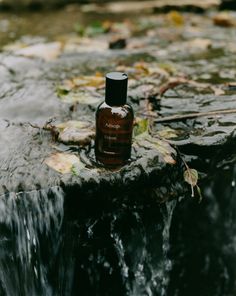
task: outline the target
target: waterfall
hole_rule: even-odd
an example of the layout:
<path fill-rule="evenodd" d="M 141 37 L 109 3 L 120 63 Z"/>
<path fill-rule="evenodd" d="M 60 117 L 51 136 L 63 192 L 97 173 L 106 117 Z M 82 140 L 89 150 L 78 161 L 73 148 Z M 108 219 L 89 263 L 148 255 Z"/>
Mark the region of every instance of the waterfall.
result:
<path fill-rule="evenodd" d="M 156 216 L 150 217 L 150 221 L 144 220 L 143 214 L 146 212 L 142 210 L 140 212 L 134 211 L 133 212 L 120 214 L 120 218 L 115 215 L 111 223 L 111 234 L 118 259 L 122 281 L 126 291 L 125 295 L 134 296 L 140 296 L 144 295 L 153 296 L 166 296 L 169 282 L 170 274 L 172 267 L 172 262 L 169 257 L 170 241 L 170 230 L 172 221 L 173 213 L 177 203 L 177 200 L 171 200 L 160 206 L 158 204 L 151 211 L 149 208 L 150 214 L 154 212 Z M 129 217 L 127 227 L 130 231 L 123 228 L 119 228 L 118 225 L 122 225 L 122 220 L 126 220 L 128 215 Z"/>
<path fill-rule="evenodd" d="M 173 213 L 177 203 L 177 200 L 171 200 L 173 201 L 166 202 L 164 206 L 164 208 L 162 208 L 162 213 L 164 225 L 162 234 L 163 238 L 162 248 L 163 252 L 163 263 L 162 276 L 162 280 L 161 291 L 160 296 L 166 296 L 166 290 L 168 286 L 169 282 L 169 273 L 172 267 L 172 262 L 168 257 L 168 253 L 170 246 L 170 230 L 172 219 Z"/>
<path fill-rule="evenodd" d="M 57 254 L 60 240 L 60 231 L 63 219 L 63 210 L 64 198 L 63 191 L 58 187 L 54 187 L 47 190 L 43 189 L 25 192 L 24 191 L 16 193 L 12 192 L 0 196 L 0 294 L 8 296 L 19 296 L 30 295 L 35 296 L 40 295 L 49 296 L 53 295 L 53 291 L 49 282 L 50 266 Z"/>

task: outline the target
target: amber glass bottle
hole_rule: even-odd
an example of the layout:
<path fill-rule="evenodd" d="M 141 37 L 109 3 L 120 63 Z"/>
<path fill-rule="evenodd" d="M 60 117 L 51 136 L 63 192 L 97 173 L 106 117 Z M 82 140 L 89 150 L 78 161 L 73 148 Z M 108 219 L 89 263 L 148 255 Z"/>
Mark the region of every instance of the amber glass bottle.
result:
<path fill-rule="evenodd" d="M 127 90 L 128 78 L 125 73 L 115 72 L 111 72 L 106 75 L 105 101 L 98 106 L 96 114 L 96 128 L 95 151 L 97 161 L 108 167 L 116 167 L 124 165 L 130 157 L 131 152 L 133 121 L 134 116 L 132 107 L 126 103 L 127 99 Z"/>

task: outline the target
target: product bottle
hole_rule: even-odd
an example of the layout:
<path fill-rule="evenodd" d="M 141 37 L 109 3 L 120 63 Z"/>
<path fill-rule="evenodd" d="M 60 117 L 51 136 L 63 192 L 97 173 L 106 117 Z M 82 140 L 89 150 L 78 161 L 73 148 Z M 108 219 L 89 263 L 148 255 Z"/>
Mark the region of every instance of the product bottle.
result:
<path fill-rule="evenodd" d="M 115 72 L 111 72 L 106 75 L 105 101 L 98 106 L 96 114 L 96 129 L 95 150 L 96 160 L 108 167 L 118 167 L 124 165 L 130 157 L 131 152 L 133 121 L 134 116 L 132 107 L 126 103 L 127 99 L 127 90 L 128 78 L 125 73 Z"/>

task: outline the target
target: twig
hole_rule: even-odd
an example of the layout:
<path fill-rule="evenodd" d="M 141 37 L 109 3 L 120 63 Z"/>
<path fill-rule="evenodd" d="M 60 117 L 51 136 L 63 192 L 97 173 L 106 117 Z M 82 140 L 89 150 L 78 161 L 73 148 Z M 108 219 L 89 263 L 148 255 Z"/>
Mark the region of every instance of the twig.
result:
<path fill-rule="evenodd" d="M 216 94 L 214 95 L 220 95 L 224 94 L 224 91 L 218 87 L 214 86 L 210 84 L 204 83 L 200 83 L 193 80 L 190 80 L 186 78 L 181 77 L 179 78 L 172 78 L 167 82 L 164 84 L 160 86 L 159 92 L 159 96 L 162 97 L 168 89 L 173 89 L 177 86 L 187 84 L 185 85 L 190 85 L 197 88 L 210 89 Z"/>
<path fill-rule="evenodd" d="M 224 110 L 220 110 L 205 112 L 191 113 L 180 115 L 173 115 L 160 118 L 158 118 L 158 115 L 156 115 L 152 114 L 152 115 L 144 113 L 137 113 L 139 114 L 148 117 L 157 118 L 153 121 L 156 123 L 161 123 L 168 122 L 179 121 L 201 117 L 222 116 L 220 115 L 231 114 L 236 113 L 236 109 L 228 109 Z"/>

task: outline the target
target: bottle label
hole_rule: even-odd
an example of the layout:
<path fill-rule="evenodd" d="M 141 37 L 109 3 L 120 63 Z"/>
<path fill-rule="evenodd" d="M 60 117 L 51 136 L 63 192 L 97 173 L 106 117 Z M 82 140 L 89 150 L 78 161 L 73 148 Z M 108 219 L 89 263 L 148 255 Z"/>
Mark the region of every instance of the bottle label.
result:
<path fill-rule="evenodd" d="M 119 121 L 115 122 L 108 122 L 98 123 L 97 132 L 97 139 L 96 137 L 97 144 L 97 148 L 100 153 L 117 156 L 121 155 L 125 156 L 130 154 L 132 137 L 132 122 L 126 122 Z"/>

